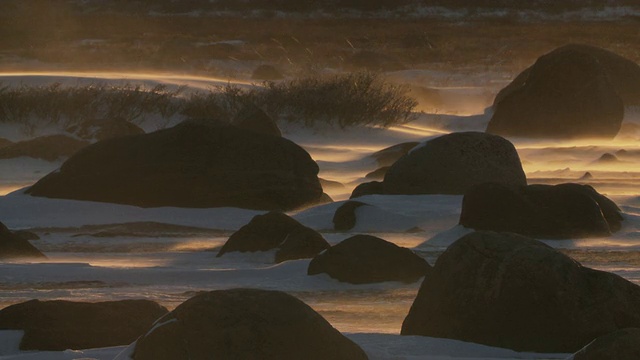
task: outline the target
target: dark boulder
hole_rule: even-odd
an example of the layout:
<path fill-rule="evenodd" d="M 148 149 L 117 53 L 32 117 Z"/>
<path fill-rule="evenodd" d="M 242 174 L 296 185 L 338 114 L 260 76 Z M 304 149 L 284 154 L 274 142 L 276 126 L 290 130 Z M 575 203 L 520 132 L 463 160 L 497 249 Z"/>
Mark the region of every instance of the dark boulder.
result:
<path fill-rule="evenodd" d="M 519 186 L 526 185 L 526 178 L 516 149 L 509 141 L 499 136 L 476 132 L 462 132 L 445 135 L 428 141 L 421 146 L 415 148 L 407 155 L 395 162 L 387 172 L 384 179 L 384 191 L 388 194 L 463 194 L 474 185 L 486 182 L 496 182 L 511 186 Z"/>
<path fill-rule="evenodd" d="M 15 232 L 10 231 L 3 223 L 0 223 L 0 260 L 21 259 L 42 259 L 47 258 L 37 248 L 32 245 L 25 239 Z"/>
<path fill-rule="evenodd" d="M 256 216 L 246 225 L 242 227 L 232 235 L 219 251 L 217 257 L 230 252 L 251 252 L 278 249 L 276 253 L 276 262 L 304 258 L 310 258 L 330 246 L 322 236 L 316 231 L 306 227 L 285 214 L 277 212 L 272 212 Z"/>
<path fill-rule="evenodd" d="M 73 155 L 79 150 L 89 145 L 89 142 L 80 140 L 64 135 L 48 135 L 14 143 L 0 148 L 0 159 L 5 159 L 21 157 L 29 157 L 49 161 L 53 161 Z"/>
<path fill-rule="evenodd" d="M 259 107 L 252 103 L 248 103 L 237 113 L 232 122 L 236 126 L 243 129 L 260 133 L 265 135 L 282 136 L 281 132 L 274 120 Z"/>
<path fill-rule="evenodd" d="M 419 142 L 406 142 L 387 147 L 372 154 L 368 157 L 375 159 L 375 160 L 379 166 L 384 167 L 389 166 L 396 162 L 400 158 L 408 153 L 408 152 L 419 144 Z"/>
<path fill-rule="evenodd" d="M 371 206 L 365 203 L 357 201 L 347 201 L 336 209 L 332 220 L 334 225 L 334 230 L 341 231 L 347 231 L 353 228 L 356 224 L 357 219 L 355 213 L 356 209 L 362 206 Z"/>
<path fill-rule="evenodd" d="M 280 80 L 284 78 L 283 74 L 277 69 L 272 65 L 267 64 L 263 64 L 255 68 L 252 74 L 252 79 L 257 80 L 268 80 L 266 81 Z"/>
<path fill-rule="evenodd" d="M 604 153 L 603 155 L 593 162 L 598 163 L 605 163 L 603 164 L 610 163 L 614 163 L 619 162 L 619 159 L 614 155 L 610 153 Z"/>
<path fill-rule="evenodd" d="M 350 199 L 351 199 L 367 195 L 384 194 L 384 183 L 377 181 L 372 181 L 365 183 L 360 184 L 351 192 Z"/>
<path fill-rule="evenodd" d="M 422 284 L 415 300 L 402 326 L 401 334 L 455 339 L 523 351 L 546 353 L 573 353 L 597 337 L 616 330 L 640 325 L 640 287 L 617 275 L 584 267 L 569 257 L 538 241 L 510 233 L 476 232 L 464 236 L 449 247 L 438 259 L 434 267 Z"/>
<path fill-rule="evenodd" d="M 385 240 L 369 235 L 355 235 L 333 246 L 326 251 L 313 258 L 308 267 L 308 275 L 314 275 L 325 273 L 331 277 L 340 281 L 356 284 L 374 283 L 388 281 L 398 281 L 406 283 L 411 283 L 418 280 L 429 272 L 430 266 L 423 258 L 415 254 L 412 250 L 398 246 Z"/>
<path fill-rule="evenodd" d="M 111 119 L 101 118 L 91 120 L 88 120 L 78 124 L 69 126 L 65 129 L 69 132 L 83 139 L 92 140 L 104 140 L 112 138 L 133 135 L 138 135 L 146 133 L 142 128 L 123 118 L 115 118 Z"/>
<path fill-rule="evenodd" d="M 599 337 L 584 348 L 573 355 L 572 360 L 636 360 L 640 359 L 640 328 L 629 328 L 616 331 Z"/>
<path fill-rule="evenodd" d="M 603 66 L 602 57 L 594 54 L 602 49 L 578 45 L 569 45 L 555 50 L 539 58 L 534 65 L 523 72 L 509 85 L 497 95 L 493 105 L 494 111 L 486 132 L 500 135 L 539 138 L 579 138 L 584 137 L 613 138 L 620 129 L 624 114 L 624 105 L 610 71 L 610 66 Z M 640 85 L 635 85 L 638 89 L 640 95 Z"/>
<path fill-rule="evenodd" d="M 20 350 L 41 350 L 60 351 L 68 349 L 83 349 L 124 345 L 130 343 L 143 334 L 153 324 L 155 320 L 167 313 L 167 309 L 154 302 L 146 300 L 130 300 L 90 303 L 63 301 L 46 301 L 32 300 L 26 302 L 10 306 L 0 310 L 0 329 L 21 330 L 25 332 L 20 344 Z"/>
<path fill-rule="evenodd" d="M 589 172 L 587 170 L 579 179 L 579 180 L 584 180 L 582 181 L 589 180 L 593 179 L 593 175 Z"/>
<path fill-rule="evenodd" d="M 233 289 L 207 292 L 193 297 L 162 318 L 143 336 L 136 343 L 132 358 L 136 360 L 236 359 L 368 359 L 362 349 L 331 326 L 322 316 L 298 299 L 283 292 L 252 289 Z"/>
<path fill-rule="evenodd" d="M 319 232 L 305 226 L 301 226 L 290 232 L 285 239 L 279 246 L 275 256 L 275 262 L 279 263 L 290 260 L 303 259 L 312 258 L 324 250 L 328 249 L 330 245 Z"/>
<path fill-rule="evenodd" d="M 532 185 L 516 188 L 494 183 L 485 183 L 472 188 L 464 195 L 460 220 L 461 225 L 478 230 L 505 231 L 540 238 L 571 238 L 607 236 L 620 229 L 623 218 L 617 205 L 611 200 L 595 191 L 591 186 L 571 183 L 555 185 Z"/>
<path fill-rule="evenodd" d="M 319 200 L 322 195 L 322 189 L 317 177 L 318 167 L 306 151 L 294 143 L 283 138 L 268 136 L 230 126 L 185 122 L 174 127 L 147 134 L 105 140 L 86 147 L 65 162 L 60 169 L 47 175 L 26 191 L 35 196 L 117 203 L 148 207 L 168 206 L 201 208 L 208 207 L 235 207 L 266 210 L 288 210 L 301 207 Z"/>
<path fill-rule="evenodd" d="M 384 166 L 366 174 L 365 178 L 369 179 L 378 180 L 383 180 L 386 174 L 390 167 L 391 166 Z"/>

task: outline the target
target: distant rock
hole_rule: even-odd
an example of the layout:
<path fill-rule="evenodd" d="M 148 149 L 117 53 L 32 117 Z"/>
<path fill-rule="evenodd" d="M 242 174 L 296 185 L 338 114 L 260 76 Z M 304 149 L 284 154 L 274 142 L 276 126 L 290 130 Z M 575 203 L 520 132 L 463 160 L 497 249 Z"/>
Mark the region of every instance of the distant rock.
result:
<path fill-rule="evenodd" d="M 316 231 L 305 226 L 285 214 L 277 212 L 272 212 L 256 216 L 246 225 L 242 227 L 232 235 L 218 252 L 217 257 L 220 257 L 229 252 L 246 252 L 265 251 L 277 249 L 275 262 L 304 258 L 311 258 L 321 251 L 330 247 L 326 240 Z"/>
<path fill-rule="evenodd" d="M 461 132 L 448 134 L 428 141 L 415 148 L 407 155 L 395 162 L 388 171 L 383 181 L 385 194 L 463 194 L 474 185 L 486 182 L 497 182 L 512 186 L 521 186 L 526 185 L 526 178 L 516 149 L 509 141 L 499 136 L 476 132 Z"/>
<path fill-rule="evenodd" d="M 624 114 L 624 103 L 622 98 L 636 99 L 640 103 L 640 68 L 629 61 L 607 51 L 586 45 L 568 45 L 557 49 L 539 58 L 534 65 L 524 71 L 510 84 L 497 95 L 493 106 L 494 112 L 486 131 L 493 134 L 535 138 L 614 138 L 620 129 Z M 624 77 L 637 77 L 636 85 Z"/>
<path fill-rule="evenodd" d="M 384 71 L 394 71 L 405 70 L 406 68 L 400 61 L 390 56 L 375 52 L 362 50 L 364 51 L 359 51 L 348 57 L 344 61 L 347 68 L 355 70 Z"/>
<path fill-rule="evenodd" d="M 80 140 L 64 135 L 50 135 L 40 137 L 11 144 L 0 148 L 0 159 L 5 159 L 21 157 L 28 157 L 50 161 L 54 161 L 59 159 L 68 157 L 74 154 L 79 150 L 89 145 L 89 142 Z"/>
<path fill-rule="evenodd" d="M 15 232 L 10 231 L 3 223 L 0 223 L 0 260 L 21 259 L 46 259 L 45 255 L 32 245 L 29 242 L 25 237 L 25 233 Z"/>
<path fill-rule="evenodd" d="M 326 251 L 314 257 L 308 267 L 308 275 L 314 275 L 325 273 L 331 277 L 340 281 L 355 284 L 375 283 L 389 281 L 398 281 L 411 284 L 427 274 L 432 267 L 421 257 L 415 254 L 412 250 L 398 246 L 385 240 L 369 235 L 355 235 L 333 246 Z"/>
<path fill-rule="evenodd" d="M 375 160 L 379 166 L 384 167 L 390 166 L 394 163 L 401 157 L 407 154 L 408 152 L 419 144 L 419 142 L 405 142 L 385 148 L 381 150 L 377 151 L 369 156 Z"/>
<path fill-rule="evenodd" d="M 584 267 L 574 260 L 541 242 L 514 234 L 486 232 L 474 232 L 456 241 L 438 259 L 435 266 L 423 282 L 416 298 L 402 326 L 401 334 L 454 339 L 521 351 L 543 353 L 573 353 L 597 337 L 619 329 L 640 326 L 640 287 L 617 275 Z"/>
<path fill-rule="evenodd" d="M 358 201 L 347 201 L 339 207 L 336 210 L 332 219 L 334 227 L 334 230 L 341 231 L 347 231 L 353 228 L 356 224 L 357 220 L 355 212 L 359 207 L 365 206 L 369 206 L 371 205 Z"/>
<path fill-rule="evenodd" d="M 287 139 L 265 135 L 231 126 L 208 124 L 200 122 L 185 122 L 174 127 L 147 134 L 115 138 L 96 143 L 85 148 L 66 161 L 60 169 L 49 174 L 28 189 L 26 193 L 36 196 L 126 204 L 147 207 L 169 206 L 198 208 L 213 207 L 236 207 L 263 210 L 291 210 L 319 201 L 322 195 L 322 189 L 317 177 L 318 167 L 305 150 Z"/>
<path fill-rule="evenodd" d="M 138 135 L 146 133 L 142 128 L 123 118 L 117 118 L 111 119 L 99 118 L 88 121 L 85 121 L 76 125 L 68 126 L 66 130 L 71 133 L 83 139 L 90 140 L 104 140 L 112 138 L 133 135 Z"/>
<path fill-rule="evenodd" d="M 569 358 L 572 360 L 635 360 L 640 359 L 640 328 L 629 328 L 625 329 L 619 330 L 599 337 Z"/>
<path fill-rule="evenodd" d="M 628 151 L 624 149 L 619 149 L 621 150 L 616 151 L 615 155 L 619 157 L 625 157 L 629 155 L 629 151 Z"/>
<path fill-rule="evenodd" d="M 267 114 L 259 107 L 252 103 L 248 103 L 238 112 L 232 122 L 233 125 L 243 129 L 252 131 L 266 135 L 283 136 L 274 119 Z"/>
<path fill-rule="evenodd" d="M 599 158 L 594 162 L 601 163 L 614 163 L 619 161 L 619 159 L 614 155 L 610 153 L 605 153 Z"/>
<path fill-rule="evenodd" d="M 377 181 L 372 181 L 365 183 L 360 184 L 351 192 L 350 199 L 351 199 L 367 195 L 384 194 L 384 183 Z"/>
<path fill-rule="evenodd" d="M 379 168 L 365 175 L 365 178 L 370 179 L 379 180 L 383 180 L 386 174 L 390 167 L 391 166 L 386 166 Z"/>
<path fill-rule="evenodd" d="M 162 318 L 141 337 L 136 342 L 132 359 L 137 360 L 237 359 L 263 359 L 267 360 L 284 359 L 367 359 L 365 352 L 358 346 L 335 329 L 321 316 L 308 306 L 296 298 L 283 292 L 252 289 L 233 289 L 207 292 L 193 297 Z"/>
<path fill-rule="evenodd" d="M 140 336 L 153 324 L 155 320 L 167 313 L 167 309 L 154 302 L 146 300 L 128 300 L 92 303 L 63 301 L 46 301 L 33 300 L 13 305 L 0 310 L 0 329 L 21 330 L 25 332 L 20 345 L 20 350 L 61 351 L 68 349 L 85 349 L 125 345 L 130 343 Z"/>
<path fill-rule="evenodd" d="M 267 64 L 263 64 L 255 68 L 252 74 L 252 79 L 257 80 L 268 80 L 266 81 L 280 80 L 284 78 L 284 75 L 277 69 L 272 65 Z"/>
<path fill-rule="evenodd" d="M 571 183 L 555 185 L 530 185 L 525 187 L 515 188 L 493 183 L 485 183 L 472 188 L 464 195 L 460 219 L 460 225 L 477 230 L 506 231 L 539 238 L 551 238 L 558 239 L 609 236 L 621 228 L 622 216 L 620 210 L 614 202 L 594 190 L 591 186 Z"/>
<path fill-rule="evenodd" d="M 581 176 L 579 180 L 588 180 L 593 179 L 593 175 L 589 172 L 588 171 L 586 172 Z"/>

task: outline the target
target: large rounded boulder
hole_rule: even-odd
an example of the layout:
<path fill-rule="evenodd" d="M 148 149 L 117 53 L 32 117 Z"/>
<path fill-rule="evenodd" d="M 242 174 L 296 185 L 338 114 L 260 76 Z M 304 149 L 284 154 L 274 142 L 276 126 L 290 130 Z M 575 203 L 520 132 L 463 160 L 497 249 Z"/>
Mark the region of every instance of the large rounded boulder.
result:
<path fill-rule="evenodd" d="M 337 208 L 334 214 L 332 221 L 334 226 L 334 230 L 339 231 L 346 231 L 351 230 L 355 226 L 357 221 L 356 212 L 357 209 L 363 206 L 369 206 L 371 205 L 358 201 L 347 201 Z"/>
<path fill-rule="evenodd" d="M 367 157 L 374 159 L 379 166 L 384 167 L 389 166 L 396 162 L 399 158 L 405 155 L 412 149 L 416 147 L 420 142 L 406 142 L 390 146 L 375 152 Z"/>
<path fill-rule="evenodd" d="M 303 225 L 294 219 L 281 212 L 268 212 L 270 213 L 255 216 L 250 222 L 231 235 L 227 241 L 219 251 L 216 257 L 220 257 L 227 253 L 236 252 L 246 252 L 267 251 L 277 249 L 275 256 L 277 263 L 284 261 L 305 258 L 311 258 L 320 252 L 330 247 L 329 243 L 316 231 Z"/>
<path fill-rule="evenodd" d="M 405 156 L 396 161 L 387 172 L 383 181 L 385 194 L 462 194 L 474 185 L 486 182 L 497 182 L 512 186 L 519 186 L 526 185 L 526 178 L 516 149 L 509 141 L 499 136 L 476 132 L 462 132 L 445 135 L 428 141 L 414 148 Z"/>
<path fill-rule="evenodd" d="M 162 318 L 143 336 L 137 341 L 131 358 L 137 360 L 237 359 L 368 359 L 362 349 L 335 329 L 320 315 L 297 298 L 282 292 L 251 289 L 233 289 L 207 292 L 193 297 Z"/>
<path fill-rule="evenodd" d="M 629 328 L 616 331 L 599 337 L 588 345 L 569 358 L 572 360 L 608 360 L 612 359 L 619 360 L 635 360 L 640 359 L 640 328 Z"/>
<path fill-rule="evenodd" d="M 322 195 L 322 188 L 317 177 L 318 167 L 306 151 L 294 143 L 283 138 L 261 134 L 231 126 L 189 121 L 170 128 L 147 134 L 130 136 L 102 141 L 85 148 L 66 161 L 60 169 L 44 177 L 30 188 L 26 193 L 36 196 L 126 204 L 147 207 L 173 206 L 178 207 L 235 207 L 266 210 L 287 210 L 297 208 L 318 201 Z"/>
<path fill-rule="evenodd" d="M 623 219 L 620 210 L 614 202 L 599 193 L 589 185 L 570 183 L 555 185 L 532 185 L 516 188 L 494 183 L 483 183 L 472 188 L 464 195 L 459 223 L 465 227 L 481 230 L 512 232 L 538 238 L 575 238 L 608 236 L 621 229 Z"/>
<path fill-rule="evenodd" d="M 65 135 L 49 135 L 13 143 L 0 148 L 0 159 L 5 159 L 23 157 L 28 157 L 50 161 L 55 161 L 61 158 L 66 158 L 74 154 L 81 149 L 89 145 L 88 141 L 79 140 Z"/>
<path fill-rule="evenodd" d="M 34 246 L 24 237 L 24 233 L 19 233 L 13 232 L 7 228 L 4 224 L 0 222 L 0 260 L 33 259 L 46 259 L 45 255 Z"/>
<path fill-rule="evenodd" d="M 68 349 L 83 349 L 125 345 L 130 343 L 142 335 L 157 319 L 166 314 L 168 310 L 154 302 L 146 300 L 128 300 L 93 303 L 62 301 L 46 301 L 33 300 L 13 305 L 0 310 L 0 330 L 24 330 L 24 335 L 20 344 L 20 350 L 39 350 L 62 351 Z"/>
<path fill-rule="evenodd" d="M 232 121 L 235 126 L 243 129 L 265 134 L 265 135 L 282 136 L 281 132 L 277 125 L 276 121 L 267 114 L 266 112 L 256 105 L 252 103 L 246 103 L 243 107 L 236 115 Z"/>
<path fill-rule="evenodd" d="M 569 45 L 557 49 L 539 58 L 536 63 L 522 73 L 509 85 L 497 95 L 493 106 L 494 112 L 486 131 L 498 135 L 536 138 L 614 138 L 620 129 L 624 114 L 624 103 L 621 95 L 640 102 L 640 70 L 623 70 L 634 67 L 633 63 L 601 49 L 580 45 Z M 637 81 L 625 79 L 628 74 Z"/>
<path fill-rule="evenodd" d="M 450 246 L 438 259 L 433 269 L 423 282 L 416 298 L 402 326 L 401 334 L 448 338 L 523 351 L 547 353 L 571 353 L 577 351 L 599 336 L 621 329 L 640 325 L 640 287 L 617 275 L 584 267 L 573 259 L 536 240 L 509 233 L 475 232 L 463 237 Z"/>
<path fill-rule="evenodd" d="M 382 239 L 368 235 L 354 235 L 313 258 L 308 267 L 308 275 L 314 275 L 325 273 L 331 277 L 340 281 L 356 284 L 375 283 L 389 281 L 398 281 L 406 283 L 415 282 L 427 274 L 431 266 L 422 258 L 409 249 L 401 247 Z"/>

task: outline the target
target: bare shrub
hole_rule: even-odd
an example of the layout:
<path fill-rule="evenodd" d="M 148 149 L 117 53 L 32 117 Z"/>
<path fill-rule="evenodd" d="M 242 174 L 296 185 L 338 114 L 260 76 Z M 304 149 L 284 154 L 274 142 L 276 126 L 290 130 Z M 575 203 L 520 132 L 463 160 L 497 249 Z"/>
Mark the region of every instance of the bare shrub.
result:
<path fill-rule="evenodd" d="M 169 119 L 177 115 L 186 118 L 198 118 L 221 122 L 229 122 L 249 103 L 259 106 L 275 119 L 312 126 L 320 124 L 336 125 L 342 128 L 359 125 L 370 125 L 387 126 L 408 121 L 413 118 L 413 110 L 417 105 L 417 101 L 407 96 L 405 88 L 387 83 L 377 73 L 359 72 L 325 77 L 319 76 L 306 77 L 283 82 L 265 82 L 260 86 L 243 88 L 230 84 L 184 95 L 184 88 L 169 90 L 162 84 L 149 89 L 139 85 L 109 86 L 102 84 L 74 87 L 65 87 L 57 83 L 45 86 L 0 87 L 0 122 L 11 122 L 23 125 L 26 133 L 31 135 L 38 126 L 57 124 L 67 128 L 98 119 L 120 119 L 139 124 L 152 117 L 161 124 L 167 124 Z"/>

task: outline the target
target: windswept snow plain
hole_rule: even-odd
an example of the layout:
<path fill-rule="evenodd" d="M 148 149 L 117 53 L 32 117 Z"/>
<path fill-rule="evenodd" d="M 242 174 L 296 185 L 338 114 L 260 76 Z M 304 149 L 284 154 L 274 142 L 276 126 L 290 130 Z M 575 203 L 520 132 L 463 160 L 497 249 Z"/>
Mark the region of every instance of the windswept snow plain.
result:
<path fill-rule="evenodd" d="M 281 290 L 295 295 L 322 314 L 332 325 L 362 346 L 371 359 L 565 359 L 569 354 L 540 354 L 522 353 L 453 340 L 399 335 L 400 328 L 420 285 L 391 282 L 365 285 L 343 284 L 324 275 L 306 276 L 309 260 L 290 261 L 274 265 L 274 253 L 228 254 L 216 259 L 217 251 L 232 233 L 261 212 L 231 208 L 192 209 L 178 208 L 147 208 L 91 202 L 32 197 L 15 188 L 31 184 L 60 165 L 61 161 L 51 163 L 22 158 L 0 161 L 0 187 L 8 194 L 0 197 L 0 220 L 12 229 L 30 229 L 41 237 L 33 243 L 50 258 L 42 262 L 0 262 L 0 308 L 34 298 L 91 301 L 146 298 L 173 308 L 199 291 L 243 287 Z M 356 227 L 348 232 L 333 231 L 332 216 L 357 184 L 367 181 L 363 176 L 379 167 L 369 154 L 385 147 L 407 141 L 422 141 L 456 130 L 483 130 L 490 114 L 464 115 L 422 113 L 411 123 L 386 129 L 307 129 L 291 125 L 283 126 L 284 136 L 303 146 L 320 165 L 320 177 L 342 183 L 345 187 L 327 190 L 336 202 L 290 213 L 300 222 L 321 232 L 332 245 L 356 234 L 368 233 L 412 249 L 433 265 L 440 254 L 454 241 L 470 231 L 458 225 L 462 196 L 444 195 L 371 195 L 357 199 L 372 206 L 358 208 Z M 625 219 L 622 230 L 608 238 L 544 240 L 548 244 L 562 250 L 587 266 L 614 272 L 640 285 L 640 148 L 637 134 L 626 133 L 611 141 L 539 142 L 514 139 L 530 182 L 555 183 L 578 180 L 587 170 L 594 176 L 588 182 L 617 202 L 623 210 Z M 114 359 L 125 347 L 57 352 L 20 352 L 18 348 L 21 332 L 0 330 L 0 360 L 17 359 Z M 618 164 L 602 164 L 596 161 L 605 153 L 617 153 Z M 627 108 L 626 123 L 640 122 L 640 110 Z M 455 92 L 464 103 L 465 92 L 456 87 Z M 40 76 L 37 83 L 57 80 Z"/>

